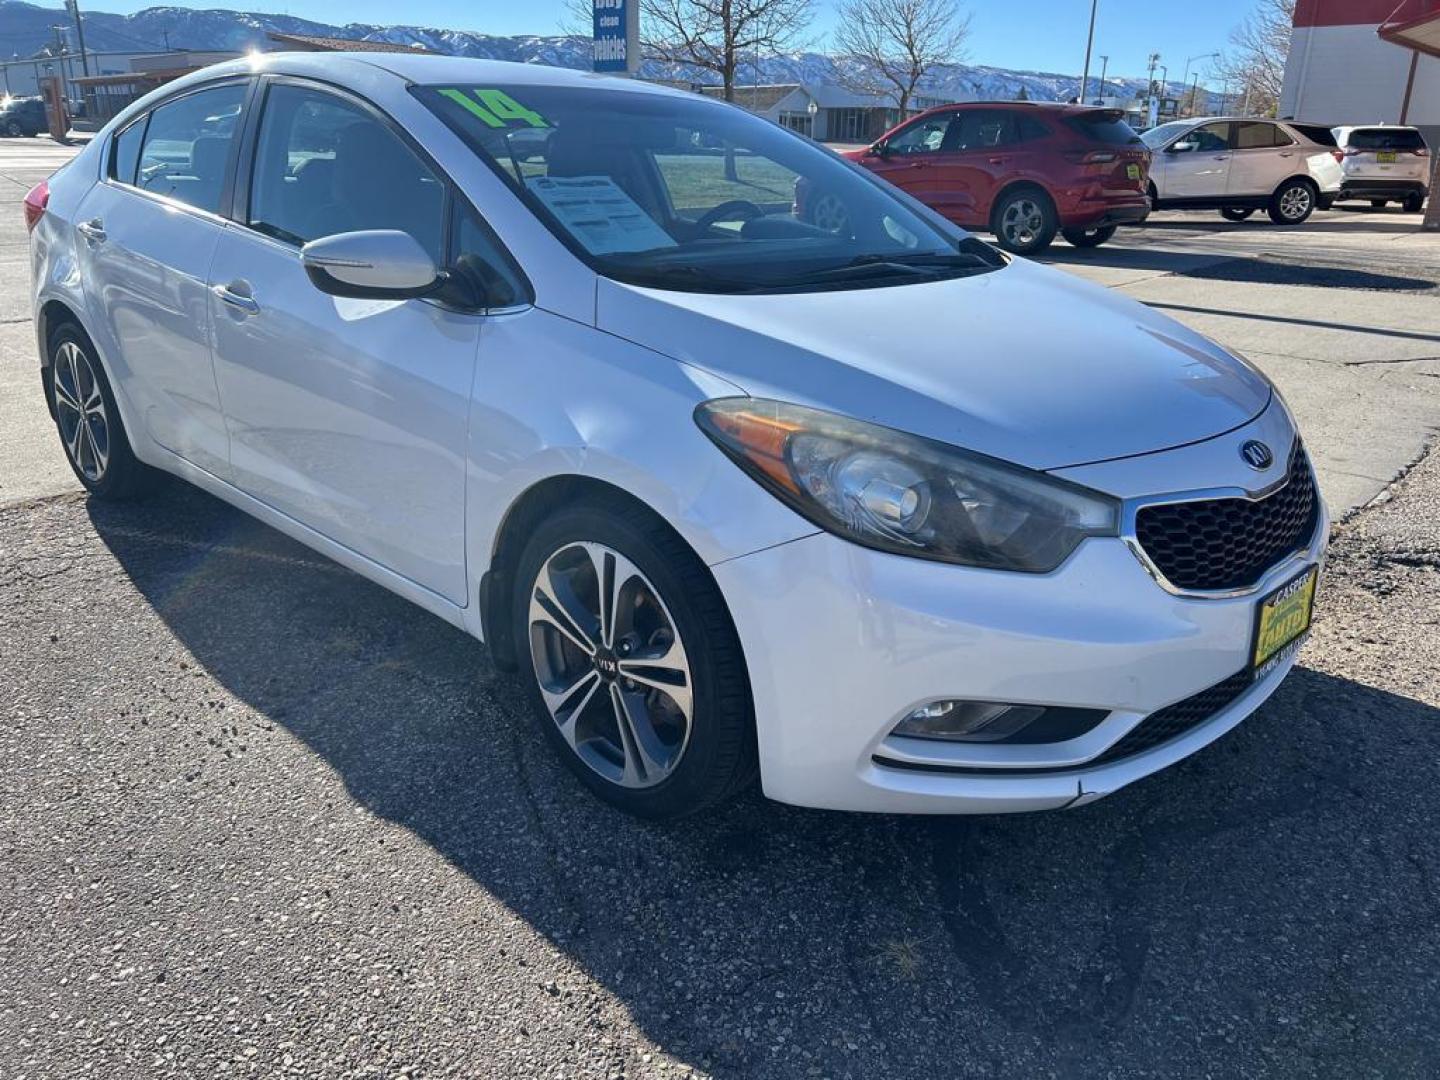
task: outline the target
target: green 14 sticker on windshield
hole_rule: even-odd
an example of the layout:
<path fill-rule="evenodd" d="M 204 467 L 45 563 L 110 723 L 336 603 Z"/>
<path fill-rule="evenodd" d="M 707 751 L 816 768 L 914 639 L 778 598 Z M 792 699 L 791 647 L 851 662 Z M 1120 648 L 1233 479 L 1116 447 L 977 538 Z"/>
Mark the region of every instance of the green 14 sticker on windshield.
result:
<path fill-rule="evenodd" d="M 468 91 L 455 88 L 448 88 L 438 91 L 441 95 L 455 102 L 490 128 L 503 128 L 518 125 L 523 125 L 535 128 L 544 128 L 550 126 L 543 116 L 517 102 L 504 91 L 487 88 L 474 88 Z"/>

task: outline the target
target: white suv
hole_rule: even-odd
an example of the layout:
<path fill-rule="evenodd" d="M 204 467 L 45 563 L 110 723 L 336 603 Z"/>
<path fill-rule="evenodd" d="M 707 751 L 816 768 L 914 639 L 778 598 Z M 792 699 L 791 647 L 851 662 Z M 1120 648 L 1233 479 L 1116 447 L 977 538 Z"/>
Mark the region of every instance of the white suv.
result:
<path fill-rule="evenodd" d="M 1429 152 L 1420 132 L 1412 127 L 1377 125 L 1360 127 L 1339 127 L 1334 129 L 1337 145 L 1343 154 L 1341 165 L 1343 176 L 1340 199 L 1369 199 L 1373 207 L 1382 208 L 1390 201 L 1400 201 L 1407 212 L 1420 212 L 1427 194 L 1429 171 Z"/>
<path fill-rule="evenodd" d="M 1141 135 L 1151 152 L 1150 189 L 1153 208 L 1218 208 L 1227 219 L 1239 221 L 1264 208 L 1276 224 L 1293 225 L 1305 221 L 1317 206 L 1324 209 L 1340 195 L 1342 174 L 1337 151 L 1330 147 L 1328 130 L 1317 136 L 1317 129 L 1266 120 L 1217 118 L 1199 118 L 1163 124 Z"/>

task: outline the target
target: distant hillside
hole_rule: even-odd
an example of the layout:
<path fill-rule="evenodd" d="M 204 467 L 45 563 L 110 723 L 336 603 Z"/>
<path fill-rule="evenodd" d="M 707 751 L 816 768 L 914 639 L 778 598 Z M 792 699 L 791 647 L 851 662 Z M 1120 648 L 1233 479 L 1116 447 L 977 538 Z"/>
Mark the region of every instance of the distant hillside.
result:
<path fill-rule="evenodd" d="M 242 50 L 265 42 L 266 31 L 273 31 L 422 45 L 437 52 L 473 57 L 542 64 L 581 69 L 589 67 L 589 40 L 578 36 L 498 36 L 467 30 L 361 24 L 334 25 L 283 15 L 156 6 L 127 16 L 95 11 L 87 2 L 84 17 L 87 49 L 129 51 L 166 48 Z M 960 64 L 938 70 L 924 89 L 928 94 L 1013 100 L 1023 87 L 1031 100 L 1067 100 L 1079 93 L 1079 76 Z M 26 57 L 54 43 L 53 26 L 71 24 L 65 11 L 12 0 L 0 0 L 0 39 L 6 50 Z M 855 60 L 806 51 L 761 58 L 758 74 L 749 64 L 739 74 L 740 83 L 839 83 L 842 70 L 857 65 Z M 680 66 L 646 62 L 642 74 L 705 83 L 719 82 L 712 73 Z M 1145 88 L 1144 79 L 1111 79 L 1106 82 L 1106 93 L 1131 97 Z"/>

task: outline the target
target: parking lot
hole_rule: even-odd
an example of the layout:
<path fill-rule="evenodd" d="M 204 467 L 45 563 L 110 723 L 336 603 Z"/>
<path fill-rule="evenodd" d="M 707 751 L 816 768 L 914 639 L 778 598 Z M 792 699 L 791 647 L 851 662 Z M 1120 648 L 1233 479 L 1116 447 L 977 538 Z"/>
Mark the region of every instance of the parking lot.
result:
<path fill-rule="evenodd" d="M 0 1077 L 257 1076 L 1175 1077 L 1238 1076 L 1432 1077 L 1440 1068 L 1440 816 L 1440 461 L 1428 453 L 1440 431 L 1440 234 L 1420 232 L 1420 215 L 1335 209 L 1294 230 L 1169 212 L 1093 251 L 1057 245 L 1043 261 L 1153 305 L 1246 355 L 1277 382 L 1299 419 L 1338 525 L 1314 632 L 1291 679 L 1252 719 L 1205 751 L 1104 801 L 1070 813 L 1004 818 L 915 819 L 820 813 L 771 804 L 753 792 L 726 813 L 667 827 L 643 825 L 592 800 L 551 756 L 517 691 L 469 637 L 210 498 L 176 483 L 144 505 L 90 505 L 67 469 L 39 392 L 19 198 L 68 153 L 44 140 L 0 142 L 0 282 L 0 973 Z"/>

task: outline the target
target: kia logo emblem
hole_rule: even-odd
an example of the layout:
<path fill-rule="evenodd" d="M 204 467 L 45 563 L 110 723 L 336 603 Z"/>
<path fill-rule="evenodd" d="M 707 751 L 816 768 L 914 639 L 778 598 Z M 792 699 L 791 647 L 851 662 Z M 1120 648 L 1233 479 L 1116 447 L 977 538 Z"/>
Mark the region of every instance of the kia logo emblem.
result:
<path fill-rule="evenodd" d="M 1274 460 L 1273 455 L 1269 447 L 1262 442 L 1255 440 L 1247 440 L 1240 448 L 1240 454 L 1243 460 L 1252 468 L 1258 471 L 1262 471 L 1270 466 Z"/>

